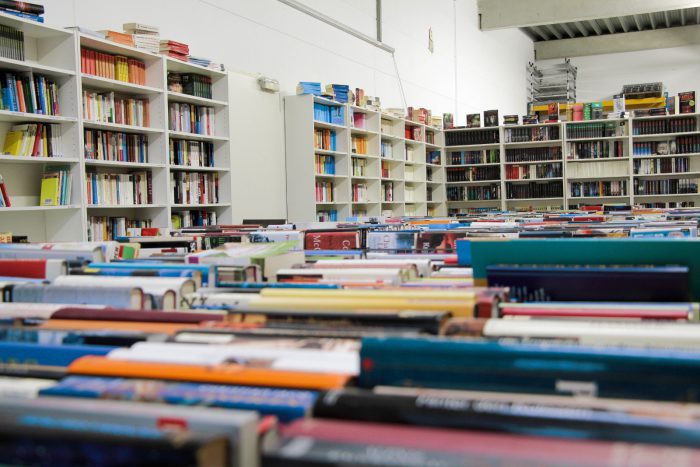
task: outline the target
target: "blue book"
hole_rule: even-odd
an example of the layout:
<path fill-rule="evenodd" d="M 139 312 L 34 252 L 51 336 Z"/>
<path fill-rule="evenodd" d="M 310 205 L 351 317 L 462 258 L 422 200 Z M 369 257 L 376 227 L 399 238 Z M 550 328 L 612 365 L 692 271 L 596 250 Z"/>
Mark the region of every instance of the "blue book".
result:
<path fill-rule="evenodd" d="M 78 358 L 89 355 L 96 355 L 98 356 L 105 355 L 118 347 L 108 346 L 86 345 L 50 345 L 23 343 L 18 343 L 0 342 L 0 361 L 4 365 L 20 364 L 25 364 L 49 366 L 66 367 Z"/>
<path fill-rule="evenodd" d="M 521 343 L 510 340 L 473 340 L 397 337 L 393 338 L 363 338 L 360 356 L 362 364 L 358 383 L 361 387 L 388 386 L 403 386 L 466 390 L 568 395 L 572 393 L 611 398 L 680 401 L 695 401 L 700 393 L 700 351 L 613 347 L 594 347 L 555 343 Z"/>
<path fill-rule="evenodd" d="M 121 262 L 99 263 L 94 262 L 87 265 L 88 268 L 93 268 L 108 271 L 105 275 L 133 275 L 138 271 L 159 270 L 162 272 L 161 277 L 192 277 L 191 271 L 200 271 L 202 275 L 202 283 L 207 285 L 213 265 L 191 264 L 176 264 L 160 262 L 145 262 L 141 263 L 131 262 Z M 183 275 L 180 273 L 186 273 L 190 271 L 190 275 Z M 118 270 L 125 271 L 120 274 Z"/>
<path fill-rule="evenodd" d="M 138 380 L 121 378 L 70 376 L 53 386 L 40 391 L 41 396 L 77 397 L 99 399 L 136 400 L 146 402 L 166 403 L 176 405 L 199 405 L 203 406 L 256 411 L 263 415 L 276 415 L 281 422 L 289 422 L 308 415 L 318 395 L 315 391 L 221 385 Z"/>
<path fill-rule="evenodd" d="M 16 10 L 8 9 L 1 9 L 3 13 L 10 14 L 21 18 L 30 20 L 35 21 L 40 23 L 44 23 L 44 18 L 36 14 L 21 12 Z"/>

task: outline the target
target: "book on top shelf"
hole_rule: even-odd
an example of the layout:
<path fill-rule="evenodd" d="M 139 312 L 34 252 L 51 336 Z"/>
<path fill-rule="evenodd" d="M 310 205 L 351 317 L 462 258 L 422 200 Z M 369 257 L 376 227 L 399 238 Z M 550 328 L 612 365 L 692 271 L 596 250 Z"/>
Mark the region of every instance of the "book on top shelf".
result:
<path fill-rule="evenodd" d="M 487 110 L 489 111 L 484 111 L 484 126 L 487 127 L 495 127 L 499 126 L 498 110 Z"/>
<path fill-rule="evenodd" d="M 477 113 L 475 114 L 467 114 L 466 119 L 466 127 L 469 128 L 476 128 L 481 127 L 481 115 Z M 488 126 L 493 126 L 491 125 L 485 125 Z"/>
<path fill-rule="evenodd" d="M 445 129 L 449 129 L 454 127 L 454 119 L 452 114 L 450 113 L 443 113 L 443 126 Z"/>
<path fill-rule="evenodd" d="M 559 111 L 560 113 L 559 104 L 557 103 L 550 103 L 547 107 L 548 118 L 548 122 L 558 122 L 559 120 Z"/>
<path fill-rule="evenodd" d="M 678 94 L 679 110 L 679 114 L 695 113 L 695 91 L 689 91 L 687 92 L 681 92 Z"/>

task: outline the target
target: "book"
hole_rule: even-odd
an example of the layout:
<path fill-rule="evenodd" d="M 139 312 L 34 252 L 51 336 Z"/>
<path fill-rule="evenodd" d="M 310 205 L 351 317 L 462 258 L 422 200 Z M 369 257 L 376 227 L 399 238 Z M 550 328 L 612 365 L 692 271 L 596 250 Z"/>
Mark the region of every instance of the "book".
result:
<path fill-rule="evenodd" d="M 5 182 L 1 174 L 0 175 L 0 207 L 11 207 L 11 202 Z M 11 234 L 10 239 L 11 241 Z"/>
<path fill-rule="evenodd" d="M 503 305 L 499 310 L 500 316 L 519 316 L 571 318 L 615 318 L 619 319 L 628 318 L 636 319 L 698 321 L 700 309 L 693 303 L 608 303 L 552 302 L 550 303 L 524 303 L 520 304 L 512 303 Z"/>
<path fill-rule="evenodd" d="M 360 247 L 360 236 L 359 231 L 307 231 L 304 236 L 304 248 L 308 250 L 352 250 Z"/>
<path fill-rule="evenodd" d="M 682 92 L 678 94 L 678 102 L 679 114 L 695 113 L 695 91 L 689 91 L 687 92 Z"/>
<path fill-rule="evenodd" d="M 11 277 L 23 277 L 39 279 L 46 279 L 51 281 L 60 275 L 67 273 L 67 265 L 65 260 L 57 259 L 0 259 L 0 276 Z"/>
<path fill-rule="evenodd" d="M 43 5 L 33 3 L 14 0 L 0 0 L 0 8 L 7 10 L 14 10 L 20 12 L 38 15 L 43 15 L 45 11 Z"/>
<path fill-rule="evenodd" d="M 549 103 L 548 105 L 547 103 L 547 108 L 548 122 L 559 122 L 560 109 L 558 103 Z"/>
<path fill-rule="evenodd" d="M 487 110 L 489 111 L 484 111 L 484 127 L 495 127 L 499 126 L 498 110 Z"/>
<path fill-rule="evenodd" d="M 144 308 L 144 292 L 137 284 L 130 287 L 108 286 L 95 287 L 92 283 L 87 285 L 83 282 L 79 285 L 41 284 L 26 283 L 14 285 L 10 292 L 10 301 L 19 302 L 61 304 L 75 304 L 98 305 L 109 304 L 116 307 L 136 309 Z"/>
<path fill-rule="evenodd" d="M 54 172 L 52 173 L 47 173 L 43 174 L 41 183 L 40 204 L 42 206 L 56 206 L 60 204 L 60 194 L 61 190 L 60 185 L 60 172 Z"/>

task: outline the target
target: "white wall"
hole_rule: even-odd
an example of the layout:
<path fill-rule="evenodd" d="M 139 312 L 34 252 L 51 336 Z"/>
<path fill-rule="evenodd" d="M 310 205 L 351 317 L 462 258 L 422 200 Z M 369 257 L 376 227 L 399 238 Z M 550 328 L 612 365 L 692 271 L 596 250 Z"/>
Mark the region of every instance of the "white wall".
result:
<path fill-rule="evenodd" d="M 577 88 L 577 100 L 590 102 L 608 98 L 621 91 L 623 85 L 650 82 L 663 82 L 671 95 L 684 91 L 700 90 L 700 45 L 681 47 L 579 57 L 572 57 L 571 62 L 578 67 Z M 542 64 L 556 62 L 561 60 L 537 61 Z"/>
<path fill-rule="evenodd" d="M 396 49 L 396 67 L 390 54 L 274 0 L 44 0 L 47 23 L 59 27 L 77 25 L 96 30 L 113 28 L 119 30 L 124 22 L 140 22 L 160 26 L 162 37 L 188 43 L 193 55 L 201 55 L 226 64 L 228 69 L 269 76 L 280 80 L 282 95 L 294 93 L 299 80 L 342 83 L 365 89 L 366 94 L 380 96 L 383 107 L 402 107 L 403 102 L 396 71 L 397 67 L 403 84 L 407 105 L 431 108 L 434 113 L 453 112 L 457 123 L 464 123 L 464 114 L 499 108 L 501 115 L 511 113 L 523 114 L 526 108 L 525 67 L 533 58 L 532 41 L 518 30 L 479 32 L 476 0 L 383 0 L 383 41 Z M 375 37 L 375 0 L 303 0 L 306 4 L 370 36 Z M 260 203 L 258 217 L 284 217 L 284 177 L 277 171 L 271 175 L 272 195 L 276 202 Z M 255 129 L 262 117 L 258 114 L 249 126 L 232 128 L 233 148 L 237 137 L 266 138 L 271 136 Z M 280 129 L 283 115 L 278 106 L 270 106 L 269 120 L 278 122 L 264 127 L 267 132 Z M 432 27 L 435 47 L 432 54 L 428 49 L 428 27 Z M 276 154 L 265 154 L 260 157 L 277 159 L 282 167 L 285 157 L 281 151 Z M 247 108 L 236 108 L 236 102 L 232 100 L 232 110 L 246 114 Z M 252 174 L 253 180 L 262 174 L 261 170 Z"/>

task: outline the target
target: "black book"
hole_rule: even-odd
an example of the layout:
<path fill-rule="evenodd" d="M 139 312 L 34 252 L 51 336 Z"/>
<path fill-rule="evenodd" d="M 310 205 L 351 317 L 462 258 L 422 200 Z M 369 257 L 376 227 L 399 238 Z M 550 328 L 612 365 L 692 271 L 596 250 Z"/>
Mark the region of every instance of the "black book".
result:
<path fill-rule="evenodd" d="M 487 127 L 492 127 L 499 126 L 499 123 L 498 110 L 487 110 L 489 111 L 484 111 L 484 126 Z"/>

